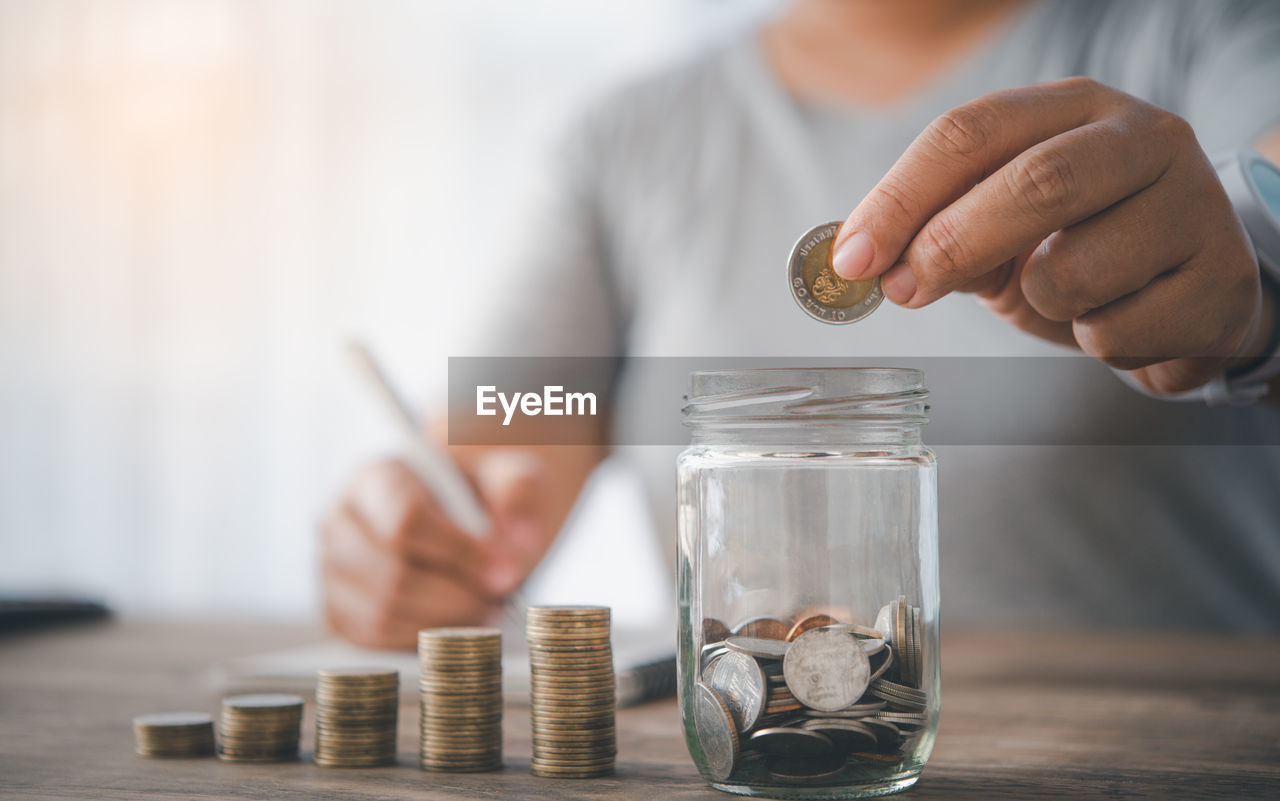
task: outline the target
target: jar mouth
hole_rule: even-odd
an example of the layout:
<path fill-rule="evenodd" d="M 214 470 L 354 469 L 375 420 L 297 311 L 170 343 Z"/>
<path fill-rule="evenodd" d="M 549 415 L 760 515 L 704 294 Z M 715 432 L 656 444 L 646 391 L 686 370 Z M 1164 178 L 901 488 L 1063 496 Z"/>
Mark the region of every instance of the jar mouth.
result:
<path fill-rule="evenodd" d="M 705 427 L 790 425 L 819 422 L 883 423 L 897 425 L 922 425 L 927 422 L 928 404 L 923 371 L 917 369 L 882 367 L 816 367 L 812 368 L 763 368 L 697 371 L 690 375 L 690 390 L 684 397 L 684 425 L 695 428 Z"/>

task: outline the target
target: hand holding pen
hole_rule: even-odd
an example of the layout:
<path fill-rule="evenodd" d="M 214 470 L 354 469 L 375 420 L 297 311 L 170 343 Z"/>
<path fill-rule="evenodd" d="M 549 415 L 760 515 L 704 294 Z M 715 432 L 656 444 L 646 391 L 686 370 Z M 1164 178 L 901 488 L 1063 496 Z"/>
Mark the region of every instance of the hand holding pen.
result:
<path fill-rule="evenodd" d="M 440 449 L 419 434 L 412 417 L 365 349 L 354 345 L 352 354 L 361 372 L 406 433 L 403 457 L 378 461 L 359 471 L 321 525 L 326 618 L 333 631 L 358 644 L 376 647 L 411 647 L 421 627 L 473 624 L 494 618 L 512 599 L 550 541 L 542 482 L 544 473 L 531 455 L 491 451 L 476 460 L 468 476 Z"/>

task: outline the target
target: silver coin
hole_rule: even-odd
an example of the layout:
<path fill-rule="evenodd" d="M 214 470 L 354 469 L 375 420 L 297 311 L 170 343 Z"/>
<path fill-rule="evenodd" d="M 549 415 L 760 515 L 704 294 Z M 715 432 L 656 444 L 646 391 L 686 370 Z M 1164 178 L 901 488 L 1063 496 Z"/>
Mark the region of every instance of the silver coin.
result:
<path fill-rule="evenodd" d="M 886 645 L 882 652 L 882 656 L 877 667 L 874 668 L 869 679 L 869 686 L 874 683 L 884 675 L 892 665 L 894 660 L 892 648 Z"/>
<path fill-rule="evenodd" d="M 898 647 L 898 643 L 893 641 L 894 630 L 893 625 L 894 603 L 893 601 L 882 606 L 877 615 L 874 627 L 889 644 L 893 647 Z"/>
<path fill-rule="evenodd" d="M 757 731 L 751 735 L 748 742 L 751 747 L 769 756 L 796 758 L 811 758 L 828 756 L 836 752 L 834 744 L 826 735 L 802 728 L 786 727 L 774 727 Z"/>
<path fill-rule="evenodd" d="M 730 651 L 714 661 L 704 676 L 704 680 L 725 702 L 739 731 L 744 732 L 749 731 L 757 725 L 765 708 L 768 694 L 765 676 L 756 660 L 742 652 Z"/>
<path fill-rule="evenodd" d="M 894 602 L 893 611 L 894 639 L 892 643 L 897 650 L 899 679 L 907 681 L 911 671 L 910 660 L 910 649 L 907 641 L 906 624 L 906 609 L 905 596 L 900 595 Z"/>
<path fill-rule="evenodd" d="M 824 718 L 860 719 L 873 715 L 886 707 L 886 701 L 879 701 L 858 703 L 840 710 L 826 712 L 810 711 L 806 714 L 809 719 Z"/>
<path fill-rule="evenodd" d="M 896 750 L 902 738 L 901 732 L 894 723 L 874 718 L 868 718 L 858 721 L 864 726 L 871 730 L 877 738 L 877 750 L 883 753 Z"/>
<path fill-rule="evenodd" d="M 819 718 L 805 721 L 802 725 L 804 729 L 821 733 L 831 739 L 838 752 L 845 755 L 856 752 L 873 750 L 878 747 L 878 738 L 872 729 L 855 720 L 836 718 Z"/>
<path fill-rule="evenodd" d="M 704 670 L 717 658 L 730 650 L 726 647 L 724 641 L 704 646 L 701 652 L 701 660 Z"/>
<path fill-rule="evenodd" d="M 927 720 L 927 715 L 923 712 L 914 713 L 906 712 L 883 711 L 878 713 L 875 718 L 876 719 L 892 723 L 899 726 L 905 725 L 914 726 L 923 726 Z"/>
<path fill-rule="evenodd" d="M 728 707 L 715 691 L 703 683 L 698 683 L 694 690 L 693 719 L 698 741 L 710 772 L 716 780 L 726 780 L 736 769 L 739 756 L 739 742 L 735 722 L 731 715 Z"/>
<path fill-rule="evenodd" d="M 912 676 L 915 686 L 920 687 L 923 681 L 923 667 L 922 640 L 923 634 L 920 619 L 920 610 L 916 607 L 909 607 L 909 617 L 908 638 L 912 652 Z"/>
<path fill-rule="evenodd" d="M 870 695 L 890 701 L 900 699 L 924 707 L 927 703 L 928 695 L 926 691 L 900 684 L 881 678 L 869 686 Z"/>
<path fill-rule="evenodd" d="M 864 652 L 869 656 L 876 655 L 888 645 L 877 629 L 850 624 L 832 624 L 834 625 L 822 627 L 841 630 L 853 635 Z"/>
<path fill-rule="evenodd" d="M 782 665 L 787 686 L 799 701 L 809 708 L 821 711 L 836 711 L 854 704 L 866 691 L 870 675 L 868 657 L 851 634 L 837 629 L 815 629 L 800 635 L 791 645 Z"/>
<path fill-rule="evenodd" d="M 766 761 L 766 769 L 775 781 L 786 784 L 818 784 L 832 780 L 841 774 L 845 768 L 845 758 L 838 753 L 823 757 L 801 758 L 769 757 Z"/>
<path fill-rule="evenodd" d="M 731 636 L 724 643 L 728 648 L 759 659 L 780 660 L 784 658 L 790 643 L 782 640 L 742 636 Z"/>
<path fill-rule="evenodd" d="M 863 281 L 851 281 L 838 276 L 831 265 L 831 248 L 841 223 L 832 222 L 816 226 L 799 238 L 793 247 L 788 264 L 788 286 L 797 304 L 809 316 L 828 324 L 847 324 L 863 319 L 876 309 L 884 297 L 879 277 Z"/>

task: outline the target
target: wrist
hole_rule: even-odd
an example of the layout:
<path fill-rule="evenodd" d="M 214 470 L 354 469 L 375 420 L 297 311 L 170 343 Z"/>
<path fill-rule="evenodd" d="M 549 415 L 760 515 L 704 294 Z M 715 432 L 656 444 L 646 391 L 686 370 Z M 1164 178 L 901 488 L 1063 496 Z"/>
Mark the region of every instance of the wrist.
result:
<path fill-rule="evenodd" d="M 1280 286 L 1264 272 L 1260 277 L 1260 294 L 1257 311 L 1253 325 L 1234 355 L 1228 362 L 1225 368 L 1225 373 L 1230 376 L 1248 373 L 1274 357 L 1280 349 L 1280 315 L 1277 310 L 1280 305 Z"/>

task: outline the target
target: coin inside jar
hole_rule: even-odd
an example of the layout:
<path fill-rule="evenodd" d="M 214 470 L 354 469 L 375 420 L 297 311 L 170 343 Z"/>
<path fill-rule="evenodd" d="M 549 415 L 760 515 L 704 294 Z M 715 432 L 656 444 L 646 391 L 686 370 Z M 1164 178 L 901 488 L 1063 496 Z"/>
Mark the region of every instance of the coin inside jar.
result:
<path fill-rule="evenodd" d="M 837 619 L 829 615 L 822 613 L 817 613 L 806 616 L 797 621 L 790 630 L 786 638 L 788 642 L 793 641 L 801 634 L 814 628 L 822 627 L 839 624 Z"/>
<path fill-rule="evenodd" d="M 710 773 L 718 780 L 725 780 L 735 771 L 739 757 L 739 742 L 735 724 L 726 705 L 714 690 L 700 682 L 695 688 L 693 713 L 694 725 Z"/>
<path fill-rule="evenodd" d="M 753 637 L 766 639 L 785 640 L 790 628 L 787 624 L 774 618 L 766 617 L 757 617 L 739 623 L 731 632 L 734 636 Z"/>
<path fill-rule="evenodd" d="M 790 645 L 783 663 L 783 672 L 787 685 L 795 696 L 806 706 L 819 711 L 836 711 L 854 704 L 867 689 L 870 673 L 868 657 L 852 634 L 836 628 L 819 628 L 802 634 Z"/>
<path fill-rule="evenodd" d="M 710 664 L 705 675 L 705 681 L 714 690 L 727 706 L 739 731 L 746 732 L 756 726 L 765 710 L 768 692 L 764 673 L 755 659 L 740 652 L 730 651 Z"/>
<path fill-rule="evenodd" d="M 699 655 L 701 679 L 695 679 L 691 721 L 704 759 L 699 761 L 706 776 L 714 782 L 737 779 L 748 782 L 761 779 L 783 785 L 834 785 L 870 771 L 893 770 L 918 742 L 932 718 L 928 690 L 906 683 L 892 639 L 921 666 L 925 646 L 919 613 L 902 594 L 879 610 L 875 627 L 854 610 L 833 614 L 814 607 L 783 617 L 758 616 L 740 620 L 721 641 L 703 643 Z M 786 639 L 762 636 L 776 634 L 783 619 L 793 621 Z M 698 695 L 705 690 L 704 711 L 697 713 Z"/>
<path fill-rule="evenodd" d="M 878 307 L 884 297 L 879 277 L 861 281 L 851 281 L 836 274 L 832 262 L 832 247 L 841 223 L 831 222 L 817 226 L 804 234 L 794 245 L 788 264 L 788 285 L 795 301 L 806 314 L 822 322 L 830 324 L 847 324 L 863 319 Z"/>
<path fill-rule="evenodd" d="M 737 636 L 731 636 L 724 643 L 727 648 L 744 653 L 757 659 L 778 660 L 783 659 L 789 646 L 788 642 L 781 640 L 755 637 Z"/>
<path fill-rule="evenodd" d="M 774 780 L 789 784 L 817 784 L 837 777 L 844 771 L 845 765 L 844 757 L 838 753 L 821 757 L 767 757 L 766 768 Z"/>
<path fill-rule="evenodd" d="M 796 758 L 826 757 L 837 752 L 833 743 L 825 734 L 800 728 L 775 727 L 759 730 L 752 734 L 749 741 L 753 748 L 768 756 Z"/>

